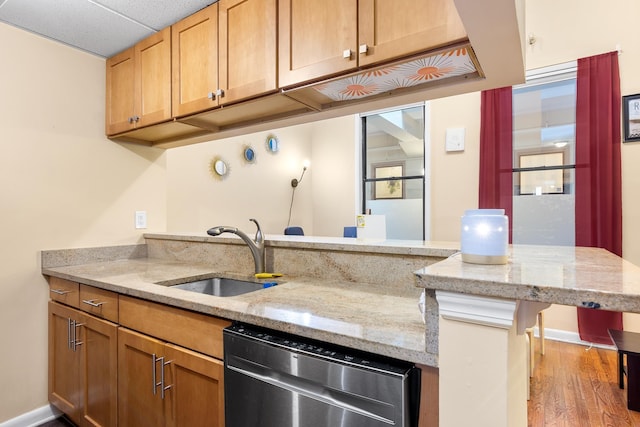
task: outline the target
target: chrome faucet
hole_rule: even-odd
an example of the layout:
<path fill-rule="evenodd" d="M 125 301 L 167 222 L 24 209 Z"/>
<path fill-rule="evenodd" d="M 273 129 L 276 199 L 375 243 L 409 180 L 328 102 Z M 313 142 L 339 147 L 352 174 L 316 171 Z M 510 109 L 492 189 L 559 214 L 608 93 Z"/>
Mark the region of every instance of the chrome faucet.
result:
<path fill-rule="evenodd" d="M 259 224 L 256 219 L 249 219 L 256 224 L 257 228 L 256 234 L 253 240 L 246 234 L 237 228 L 236 227 L 222 226 L 213 227 L 207 231 L 207 234 L 214 236 L 218 236 L 224 233 L 232 233 L 238 235 L 249 247 L 253 256 L 255 267 L 255 273 L 265 273 L 265 258 L 264 237 Z"/>

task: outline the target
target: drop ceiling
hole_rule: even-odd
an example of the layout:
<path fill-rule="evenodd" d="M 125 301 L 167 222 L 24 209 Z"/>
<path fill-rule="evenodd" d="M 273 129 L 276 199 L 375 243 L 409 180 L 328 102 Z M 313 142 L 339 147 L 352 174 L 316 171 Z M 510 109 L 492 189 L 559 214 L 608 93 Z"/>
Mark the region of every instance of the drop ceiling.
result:
<path fill-rule="evenodd" d="M 102 57 L 109 57 L 133 45 L 146 37 L 215 2 L 217 0 L 0 0 L 0 21 L 19 28 L 26 30 Z"/>

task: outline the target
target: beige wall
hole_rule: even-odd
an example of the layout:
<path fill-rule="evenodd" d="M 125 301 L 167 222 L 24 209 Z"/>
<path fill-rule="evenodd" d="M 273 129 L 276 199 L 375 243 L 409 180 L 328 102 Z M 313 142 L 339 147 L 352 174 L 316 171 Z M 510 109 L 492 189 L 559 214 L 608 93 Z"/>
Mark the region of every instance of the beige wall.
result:
<path fill-rule="evenodd" d="M 279 152 L 271 153 L 266 150 L 266 141 L 269 131 L 173 149 L 167 151 L 167 184 L 168 212 L 167 221 L 168 231 L 193 232 L 203 232 L 216 225 L 236 226 L 250 234 L 256 230 L 249 218 L 257 219 L 265 233 L 282 234 L 286 226 L 292 194 L 291 179 L 300 177 L 303 161 L 311 158 L 311 144 L 313 123 L 281 129 L 277 129 L 272 132 L 279 140 Z M 311 192 L 314 176 L 313 163 L 296 191 L 291 220 L 291 225 L 301 225 L 309 235 L 313 233 L 313 221 L 311 209 Z M 230 170 L 227 176 L 221 179 L 210 173 L 210 161 L 219 156 L 228 163 Z M 256 161 L 252 163 L 244 162 L 243 151 L 245 146 L 252 146 L 256 153 Z"/>
<path fill-rule="evenodd" d="M 431 235 L 433 241 L 460 241 L 460 219 L 466 209 L 478 208 L 479 145 L 480 125 L 480 93 L 476 92 L 430 101 L 430 117 L 431 129 L 430 135 L 431 157 L 431 215 Z M 446 128 L 465 127 L 465 150 L 460 152 L 445 152 Z"/>
<path fill-rule="evenodd" d="M 306 235 L 342 236 L 342 226 L 354 223 L 355 208 L 356 116 L 349 116 L 334 119 L 220 140 L 169 150 L 167 156 L 168 231 L 202 232 L 213 226 L 222 224 L 236 226 L 252 234 L 256 227 L 248 219 L 256 217 L 265 233 L 282 234 L 287 224 L 292 193 L 291 180 L 300 178 L 304 160 L 310 160 L 311 164 L 295 192 L 290 225 L 302 226 Z M 218 156 L 226 160 L 230 167 L 230 173 L 223 179 L 216 178 L 210 173 L 209 163 Z M 267 152 L 265 142 L 269 134 L 277 135 L 281 148 L 275 154 Z M 252 164 L 244 161 L 242 154 L 244 146 L 252 146 L 257 154 L 257 160 Z"/>
<path fill-rule="evenodd" d="M 134 229 L 134 210 L 148 210 L 149 230 L 165 230 L 166 211 L 164 152 L 152 149 L 129 147 L 110 142 L 104 136 L 104 60 L 0 23 L 0 185 L 0 234 L 3 243 L 0 247 L 0 336 L 2 340 L 0 355 L 0 423 L 46 404 L 47 400 L 47 284 L 40 272 L 39 253 L 41 249 L 96 246 L 139 242 L 141 233 Z"/>

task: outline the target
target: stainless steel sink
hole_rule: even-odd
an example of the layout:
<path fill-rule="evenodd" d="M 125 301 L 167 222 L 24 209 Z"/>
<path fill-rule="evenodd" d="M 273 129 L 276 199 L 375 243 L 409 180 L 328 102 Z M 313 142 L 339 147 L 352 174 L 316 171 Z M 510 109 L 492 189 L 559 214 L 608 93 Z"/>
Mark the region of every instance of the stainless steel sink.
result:
<path fill-rule="evenodd" d="M 265 284 L 248 281 L 217 277 L 215 278 L 206 279 L 175 285 L 171 287 L 199 293 L 223 297 L 235 296 L 259 290 L 265 288 Z"/>

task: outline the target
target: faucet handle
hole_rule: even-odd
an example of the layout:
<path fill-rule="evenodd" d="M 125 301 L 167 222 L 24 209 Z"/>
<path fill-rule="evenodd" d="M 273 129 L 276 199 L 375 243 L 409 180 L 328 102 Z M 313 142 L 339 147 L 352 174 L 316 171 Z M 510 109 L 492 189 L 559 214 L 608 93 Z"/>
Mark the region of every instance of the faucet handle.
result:
<path fill-rule="evenodd" d="M 253 218 L 251 218 L 250 221 L 254 222 L 256 225 L 257 229 L 255 237 L 255 241 L 256 243 L 260 243 L 264 241 L 264 237 L 260 226 L 257 220 Z"/>

